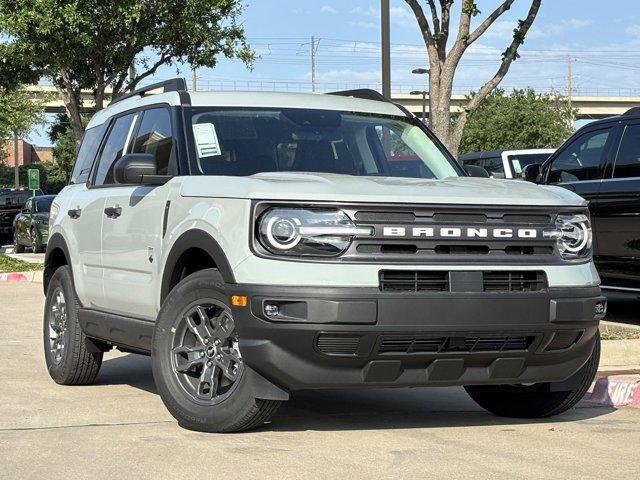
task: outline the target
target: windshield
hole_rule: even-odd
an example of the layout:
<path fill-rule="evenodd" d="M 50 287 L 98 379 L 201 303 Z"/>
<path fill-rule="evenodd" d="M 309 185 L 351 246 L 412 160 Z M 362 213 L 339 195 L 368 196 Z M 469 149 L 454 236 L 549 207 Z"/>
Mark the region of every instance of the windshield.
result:
<path fill-rule="evenodd" d="M 263 108 L 207 108 L 191 108 L 190 149 L 196 162 L 195 169 L 205 175 L 246 176 L 264 172 L 317 172 L 363 176 L 383 176 L 437 179 L 461 175 L 460 171 L 424 130 L 406 118 L 323 110 Z"/>
<path fill-rule="evenodd" d="M 46 197 L 42 198 L 38 198 L 34 199 L 35 209 L 34 207 L 34 212 L 41 213 L 49 212 L 51 208 L 51 205 L 53 201 L 54 197 Z"/>
<path fill-rule="evenodd" d="M 551 153 L 539 153 L 535 154 L 522 154 L 508 155 L 507 157 L 511 165 L 514 174 L 521 174 L 525 166 L 532 164 L 541 164 L 548 159 Z"/>

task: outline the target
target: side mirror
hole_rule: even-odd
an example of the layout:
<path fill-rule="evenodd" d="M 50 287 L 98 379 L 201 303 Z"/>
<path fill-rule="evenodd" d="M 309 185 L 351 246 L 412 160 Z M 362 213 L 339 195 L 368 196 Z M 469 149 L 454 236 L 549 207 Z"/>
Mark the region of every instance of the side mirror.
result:
<path fill-rule="evenodd" d="M 475 165 L 465 165 L 464 168 L 468 175 L 472 177 L 485 178 L 490 178 L 490 176 L 486 169 L 482 167 Z"/>
<path fill-rule="evenodd" d="M 21 211 L 21 213 L 26 214 L 31 213 L 29 209 L 27 208 L 23 208 Z"/>
<path fill-rule="evenodd" d="M 114 179 L 118 184 L 133 185 L 141 184 L 150 185 L 158 185 L 166 183 L 171 177 L 164 175 L 157 175 L 157 166 L 154 154 L 127 154 L 118 160 L 114 167 Z"/>
<path fill-rule="evenodd" d="M 541 181 L 541 164 L 537 163 L 533 163 L 525 166 L 522 171 L 522 179 L 529 182 L 538 183 Z"/>

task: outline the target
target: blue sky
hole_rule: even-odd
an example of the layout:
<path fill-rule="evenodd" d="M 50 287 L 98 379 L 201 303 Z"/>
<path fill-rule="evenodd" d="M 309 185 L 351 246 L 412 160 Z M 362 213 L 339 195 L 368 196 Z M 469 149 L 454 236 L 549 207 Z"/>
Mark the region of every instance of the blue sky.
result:
<path fill-rule="evenodd" d="M 309 90 L 311 73 L 310 44 L 312 35 L 319 40 L 317 48 L 317 81 L 319 90 L 368 86 L 376 88 L 380 81 L 379 42 L 379 0 L 352 0 L 248 0 L 242 20 L 248 40 L 259 55 L 251 71 L 238 61 L 221 59 L 216 69 L 202 69 L 198 71 L 200 87 L 206 89 L 248 89 Z M 604 94 L 640 93 L 640 3 L 636 0 L 618 0 L 606 2 L 595 0 L 546 0 L 520 52 L 522 57 L 514 64 L 502 85 L 508 89 L 530 86 L 542 91 L 566 91 L 568 60 L 572 61 L 574 86 L 577 92 Z M 530 0 L 516 0 L 511 10 L 501 17 L 469 51 L 456 74 L 455 92 L 464 93 L 479 87 L 497 68 L 501 53 L 509 43 L 517 20 L 525 16 Z M 392 36 L 392 90 L 409 91 L 421 86 L 426 79 L 410 74 L 414 67 L 428 66 L 424 45 L 413 15 L 403 0 L 391 0 Z M 500 0 L 478 0 L 481 13 L 475 20 L 477 24 L 498 4 Z M 158 73 L 156 80 L 174 75 L 177 67 L 167 67 Z M 43 137 L 44 127 L 30 136 L 35 143 L 48 144 Z M 460 0 L 455 0 L 452 28 L 456 28 Z M 190 76 L 189 68 L 182 68 L 181 75 Z"/>

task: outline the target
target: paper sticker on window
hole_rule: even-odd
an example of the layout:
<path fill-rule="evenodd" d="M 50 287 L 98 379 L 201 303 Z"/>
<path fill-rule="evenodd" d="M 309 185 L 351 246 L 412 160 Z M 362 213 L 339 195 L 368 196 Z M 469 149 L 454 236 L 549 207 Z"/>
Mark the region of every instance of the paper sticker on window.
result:
<path fill-rule="evenodd" d="M 514 172 L 518 174 L 522 173 L 522 168 L 519 159 L 513 159 L 512 162 L 514 170 Z"/>
<path fill-rule="evenodd" d="M 221 155 L 221 152 L 215 126 L 211 123 L 205 123 L 201 124 L 197 124 L 193 125 L 193 129 L 198 156 L 200 158 Z"/>

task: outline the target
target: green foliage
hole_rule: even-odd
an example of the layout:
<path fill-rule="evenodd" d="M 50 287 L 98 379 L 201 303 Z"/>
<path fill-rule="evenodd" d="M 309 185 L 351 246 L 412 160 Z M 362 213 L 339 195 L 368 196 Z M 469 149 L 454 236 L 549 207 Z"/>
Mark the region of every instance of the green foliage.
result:
<path fill-rule="evenodd" d="M 26 188 L 28 185 L 28 169 L 36 169 L 40 170 L 40 180 L 41 190 L 46 194 L 57 194 L 67 183 L 67 177 L 65 172 L 55 163 L 41 163 L 19 166 L 19 182 L 21 187 Z M 7 188 L 12 188 L 14 185 L 14 167 L 0 164 L 0 187 Z"/>
<path fill-rule="evenodd" d="M 0 139 L 6 139 L 13 136 L 15 132 L 19 136 L 26 135 L 35 125 L 44 123 L 44 103 L 40 100 L 36 99 L 33 94 L 22 88 L 11 90 L 0 88 Z"/>
<path fill-rule="evenodd" d="M 535 93 L 532 88 L 514 91 L 508 96 L 501 88 L 494 91 L 477 107 L 469 112 L 460 148 L 460 153 L 485 150 L 502 149 L 551 148 L 557 147 L 573 132 L 572 121 L 575 115 L 566 99 L 556 95 Z"/>
<path fill-rule="evenodd" d="M 478 8 L 476 4 L 473 0 L 465 0 L 462 7 L 462 12 L 471 16 L 476 16 L 480 14 L 481 12 Z"/>
<path fill-rule="evenodd" d="M 27 271 L 42 270 L 45 266 L 41 264 L 30 263 L 19 260 L 14 259 L 10 257 L 5 254 L 0 254 L 0 273 L 23 272 Z"/>

